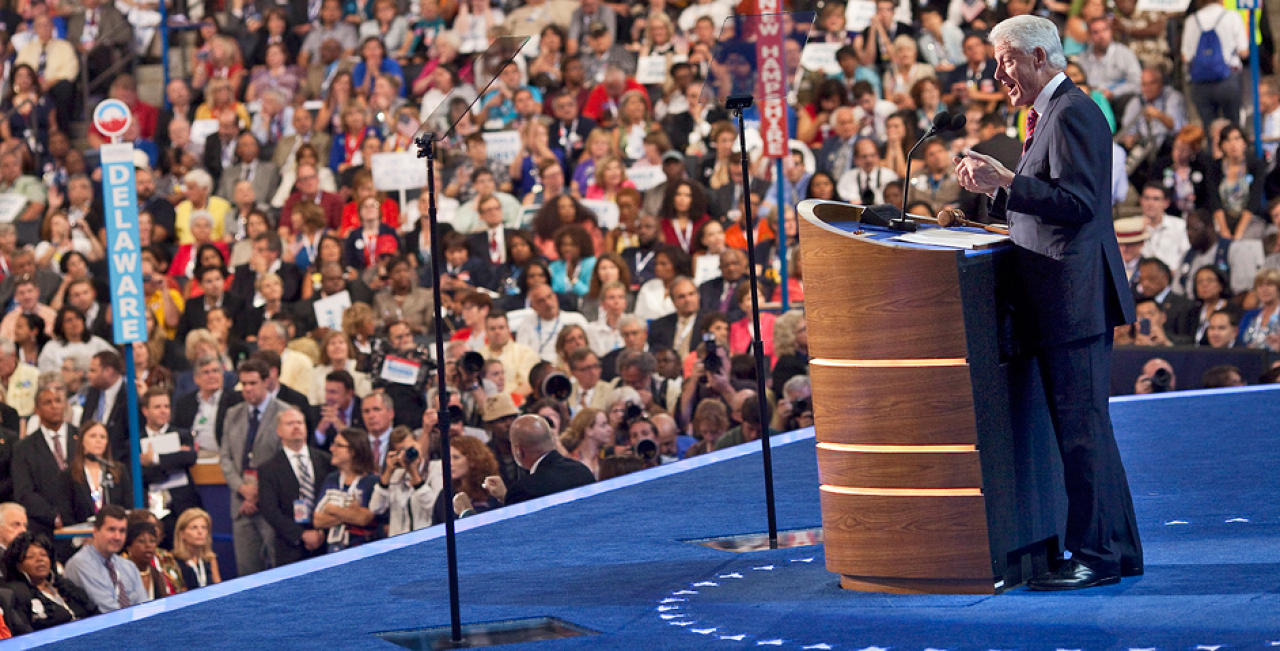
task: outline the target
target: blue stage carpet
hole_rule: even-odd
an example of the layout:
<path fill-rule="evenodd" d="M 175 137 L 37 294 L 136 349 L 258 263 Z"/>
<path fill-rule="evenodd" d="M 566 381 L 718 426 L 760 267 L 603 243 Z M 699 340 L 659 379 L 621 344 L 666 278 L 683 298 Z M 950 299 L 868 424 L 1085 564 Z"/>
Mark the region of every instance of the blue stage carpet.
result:
<path fill-rule="evenodd" d="M 766 527 L 757 446 L 628 477 L 585 489 L 591 495 L 515 517 L 500 511 L 461 521 L 459 543 L 464 623 L 553 615 L 601 633 L 589 637 L 508 647 L 536 649 L 704 649 L 708 648 L 867 649 L 1088 649 L 1107 648 L 1216 649 L 1280 647 L 1280 387 L 1113 401 L 1113 416 L 1134 494 L 1147 560 L 1147 575 L 1110 587 L 1072 593 L 1032 593 L 1020 589 L 998 596 L 904 596 L 845 592 L 824 568 L 821 546 L 733 555 L 680 541 L 687 539 L 759 531 Z M 372 636 L 376 632 L 448 624 L 443 539 L 432 529 L 21 639 L 13 643 L 89 649 L 176 648 L 399 648 Z M 784 529 L 820 526 L 813 440 L 805 431 L 774 444 L 780 527 Z"/>

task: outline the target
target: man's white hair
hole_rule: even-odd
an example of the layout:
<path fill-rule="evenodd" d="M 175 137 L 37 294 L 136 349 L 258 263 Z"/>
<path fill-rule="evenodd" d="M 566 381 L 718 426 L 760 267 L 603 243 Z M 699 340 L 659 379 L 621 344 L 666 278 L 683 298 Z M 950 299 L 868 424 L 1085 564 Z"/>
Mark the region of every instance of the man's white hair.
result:
<path fill-rule="evenodd" d="M 1003 42 L 1009 47 L 1028 54 L 1039 48 L 1045 52 L 1049 65 L 1053 68 L 1059 70 L 1065 69 L 1067 62 L 1058 30 L 1054 23 L 1048 19 L 1030 15 L 1023 15 L 1007 19 L 996 25 L 990 32 L 989 40 L 994 46 Z"/>

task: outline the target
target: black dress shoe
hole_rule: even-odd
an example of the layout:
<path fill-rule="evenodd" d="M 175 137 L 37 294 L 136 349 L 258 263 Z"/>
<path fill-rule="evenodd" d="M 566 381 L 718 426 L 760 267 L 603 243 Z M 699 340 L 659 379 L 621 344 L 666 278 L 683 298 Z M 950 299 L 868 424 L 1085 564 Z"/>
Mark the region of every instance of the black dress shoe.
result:
<path fill-rule="evenodd" d="M 1131 560 L 1121 559 L 1121 577 L 1127 577 L 1140 576 L 1144 574 L 1144 565 L 1142 560 Z"/>
<path fill-rule="evenodd" d="M 1120 574 L 1106 574 L 1096 571 L 1078 560 L 1070 559 L 1053 573 L 1031 579 L 1027 585 L 1028 589 L 1036 591 L 1052 591 L 1081 589 L 1115 584 L 1120 581 Z"/>

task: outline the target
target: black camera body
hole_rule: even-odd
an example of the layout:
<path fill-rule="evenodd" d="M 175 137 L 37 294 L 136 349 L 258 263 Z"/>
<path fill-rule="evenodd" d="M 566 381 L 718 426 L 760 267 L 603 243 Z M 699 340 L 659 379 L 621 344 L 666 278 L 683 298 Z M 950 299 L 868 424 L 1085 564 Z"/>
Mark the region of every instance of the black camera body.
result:
<path fill-rule="evenodd" d="M 710 333 L 704 333 L 702 337 L 705 351 L 705 355 L 703 361 L 704 368 L 714 375 L 722 372 L 724 360 L 720 357 L 718 346 L 714 335 Z"/>
<path fill-rule="evenodd" d="M 1172 374 L 1166 368 L 1160 368 L 1155 370 L 1150 379 L 1150 388 L 1152 393 L 1162 393 L 1170 390 L 1173 378 Z"/>
<path fill-rule="evenodd" d="M 541 387 L 541 394 L 545 397 L 550 398 L 558 402 L 564 402 L 568 400 L 572 392 L 572 383 L 568 376 L 558 371 L 553 371 L 544 378 Z"/>

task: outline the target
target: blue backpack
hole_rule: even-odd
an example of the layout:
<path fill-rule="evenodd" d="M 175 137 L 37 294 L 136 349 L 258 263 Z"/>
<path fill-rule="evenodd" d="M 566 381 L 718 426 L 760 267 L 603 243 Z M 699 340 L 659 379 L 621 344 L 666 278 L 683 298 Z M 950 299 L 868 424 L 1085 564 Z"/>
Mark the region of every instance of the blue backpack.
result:
<path fill-rule="evenodd" d="M 1189 65 L 1190 80 L 1194 83 L 1211 83 L 1226 80 L 1232 72 L 1225 59 L 1220 38 L 1215 30 L 1218 24 L 1226 14 L 1225 9 L 1212 26 L 1207 31 L 1202 27 L 1196 15 L 1192 16 L 1201 32 L 1195 53 Z"/>

